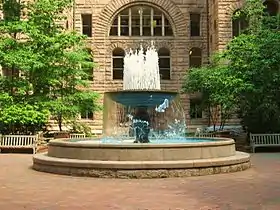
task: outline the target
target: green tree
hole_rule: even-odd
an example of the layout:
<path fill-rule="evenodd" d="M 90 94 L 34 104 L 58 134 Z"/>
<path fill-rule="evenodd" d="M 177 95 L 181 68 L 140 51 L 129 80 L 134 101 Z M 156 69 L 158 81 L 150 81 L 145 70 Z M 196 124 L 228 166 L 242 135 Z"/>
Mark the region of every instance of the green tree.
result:
<path fill-rule="evenodd" d="M 193 93 L 198 92 L 202 94 L 202 108 L 209 114 L 210 122 L 214 127 L 214 132 L 220 120 L 220 129 L 222 129 L 226 122 L 232 115 L 237 109 L 238 100 L 237 99 L 237 95 L 244 87 L 243 81 L 229 74 L 228 69 L 226 64 L 222 64 L 220 59 L 217 55 L 213 60 L 213 61 L 210 65 L 199 68 L 193 68 L 187 73 L 184 81 L 183 90 L 188 93 Z M 220 114 L 221 116 L 221 122 L 220 119 Z"/>
<path fill-rule="evenodd" d="M 63 122 L 76 119 L 79 113 L 85 109 L 92 111 L 98 110 L 100 108 L 97 104 L 98 94 L 92 91 L 87 90 L 89 83 L 87 70 L 94 68 L 94 63 L 90 61 L 92 56 L 86 48 L 85 41 L 85 37 L 73 31 L 65 30 L 62 25 L 66 20 L 63 13 L 72 6 L 72 0 L 39 0 L 28 3 L 20 3 L 14 0 L 2 0 L 2 4 L 4 12 L 4 19 L 0 24 L 0 66 L 7 71 L 9 75 L 3 78 L 0 87 L 3 92 L 8 92 L 13 98 L 13 103 L 26 103 L 34 106 L 38 106 L 42 111 L 46 109 L 52 114 L 57 121 L 61 131 Z M 13 8 L 20 8 L 20 12 L 17 11 Z M 17 76 L 20 71 L 21 77 Z"/>
<path fill-rule="evenodd" d="M 230 113 L 233 107 L 238 107 L 233 109 L 238 110 L 243 124 L 247 128 L 249 132 L 258 132 L 262 133 L 273 132 L 280 132 L 280 50 L 280 35 L 279 30 L 280 16 L 270 16 L 266 13 L 262 2 L 257 0 L 247 0 L 241 10 L 237 15 L 245 15 L 249 23 L 249 26 L 245 33 L 236 37 L 228 44 L 226 49 L 221 54 L 217 60 L 217 63 L 213 63 L 209 66 L 198 69 L 194 69 L 187 73 L 184 90 L 188 92 L 197 91 L 202 92 L 206 102 L 212 106 L 220 105 L 222 110 Z"/>
<path fill-rule="evenodd" d="M 239 94 L 239 98 L 240 116 L 244 125 L 247 127 L 249 132 L 255 132 L 263 133 L 280 131 L 280 91 L 279 87 L 280 83 L 280 51 L 280 39 L 279 26 L 280 20 L 279 16 L 269 16 L 264 11 L 264 7 L 261 1 L 253 0 L 248 0 L 243 9 L 243 10 L 247 15 L 250 25 L 246 34 L 243 34 L 233 39 L 229 44 L 227 49 L 224 53 L 224 57 L 230 61 L 228 67 L 230 74 L 242 80 L 244 84 L 247 84 L 247 89 Z"/>

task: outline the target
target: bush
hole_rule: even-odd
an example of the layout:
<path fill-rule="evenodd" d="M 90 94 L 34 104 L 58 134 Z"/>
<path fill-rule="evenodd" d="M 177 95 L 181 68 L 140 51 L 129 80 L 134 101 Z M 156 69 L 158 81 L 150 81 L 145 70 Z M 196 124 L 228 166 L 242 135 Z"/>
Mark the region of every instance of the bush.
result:
<path fill-rule="evenodd" d="M 10 106 L 3 107 L 0 113 L 0 132 L 3 134 L 34 134 L 38 131 L 42 130 L 45 126 L 48 121 L 49 117 L 49 111 L 40 107 L 35 105 L 25 104 L 13 104 Z"/>

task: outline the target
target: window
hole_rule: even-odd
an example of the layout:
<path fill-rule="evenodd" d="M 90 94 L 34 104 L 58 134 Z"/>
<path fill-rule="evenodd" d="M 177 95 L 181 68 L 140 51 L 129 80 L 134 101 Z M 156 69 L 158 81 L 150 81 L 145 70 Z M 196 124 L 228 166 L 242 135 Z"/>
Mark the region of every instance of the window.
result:
<path fill-rule="evenodd" d="M 83 14 L 81 15 L 82 19 L 82 34 L 89 36 L 87 37 L 92 37 L 92 15 L 90 14 Z"/>
<path fill-rule="evenodd" d="M 158 52 L 159 60 L 159 71 L 161 78 L 162 79 L 166 80 L 170 80 L 170 51 L 166 48 L 160 48 Z"/>
<path fill-rule="evenodd" d="M 202 118 L 202 102 L 201 100 L 196 98 L 197 99 L 190 99 L 190 118 L 193 119 L 197 119 Z"/>
<path fill-rule="evenodd" d="M 267 13 L 267 14 L 272 16 L 276 16 L 279 10 L 279 4 L 280 3 L 276 2 L 276 0 L 268 0 L 264 2 L 265 9 L 265 13 Z"/>
<path fill-rule="evenodd" d="M 214 20 L 213 25 L 214 31 L 218 30 L 217 29 L 217 20 Z"/>
<path fill-rule="evenodd" d="M 113 58 L 113 79 L 123 79 L 123 68 L 125 52 L 124 50 L 120 48 L 115 48 L 117 49 L 114 49 L 112 54 Z"/>
<path fill-rule="evenodd" d="M 84 67 L 84 72 L 86 73 L 83 78 L 85 80 L 87 80 L 92 81 L 93 79 L 93 67 L 88 65 Z M 86 48 L 87 54 L 88 52 L 88 57 L 84 60 L 87 62 L 92 63 L 94 62 L 93 57 L 93 53 L 91 49 L 90 48 Z"/>
<path fill-rule="evenodd" d="M 0 66 L 1 72 L 1 76 L 12 77 L 12 76 L 15 77 L 19 77 L 20 75 L 20 71 L 17 69 L 15 69 L 12 71 L 13 70 L 8 68 L 2 67 L 2 70 Z"/>
<path fill-rule="evenodd" d="M 168 20 L 165 16 L 163 12 L 158 9 L 149 6 L 139 5 L 125 9 L 118 14 L 115 18 L 111 26 L 110 32 L 110 36 L 173 36 L 172 28 Z"/>
<path fill-rule="evenodd" d="M 192 68 L 197 68 L 201 67 L 202 61 L 202 56 L 201 49 L 199 48 L 192 48 L 189 53 L 189 67 Z"/>
<path fill-rule="evenodd" d="M 240 11 L 238 10 L 236 11 L 235 11 L 233 16 L 234 16 L 232 20 L 232 36 L 235 37 L 241 34 L 248 26 L 248 20 L 247 22 L 246 18 L 245 14 L 238 14 L 238 16 L 239 17 L 235 17 L 237 14 L 238 13 L 240 13 Z"/>
<path fill-rule="evenodd" d="M 65 24 L 65 28 L 68 29 L 69 29 L 69 21 L 67 20 Z"/>
<path fill-rule="evenodd" d="M 11 0 L 9 1 L 1 1 L 2 7 L 0 13 L 2 12 L 2 15 L 0 15 L 1 16 L 3 17 L 4 20 L 9 21 L 19 21 L 21 18 L 22 2 L 17 0 Z M 3 8 L 6 7 L 6 9 Z"/>
<path fill-rule="evenodd" d="M 132 114 L 131 111 L 132 111 L 128 106 L 124 106 L 120 104 L 117 104 L 116 107 L 117 124 L 121 126 L 121 127 L 124 126 L 128 126 L 129 122 L 128 114 Z M 130 109 L 130 113 L 129 111 Z"/>
<path fill-rule="evenodd" d="M 85 111 L 81 112 L 81 117 L 82 119 L 86 119 L 93 120 L 93 112 L 91 111 Z"/>
<path fill-rule="evenodd" d="M 200 14 L 190 14 L 190 30 L 191 36 L 200 36 Z"/>

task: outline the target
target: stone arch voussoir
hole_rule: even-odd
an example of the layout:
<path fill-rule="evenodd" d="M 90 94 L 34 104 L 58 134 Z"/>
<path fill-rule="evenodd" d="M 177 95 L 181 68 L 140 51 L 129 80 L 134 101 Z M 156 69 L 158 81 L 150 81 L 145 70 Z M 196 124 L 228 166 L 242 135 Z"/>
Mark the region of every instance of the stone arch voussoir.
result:
<path fill-rule="evenodd" d="M 187 52 L 191 52 L 189 51 L 193 48 L 197 48 L 201 49 L 202 52 L 207 50 L 207 45 L 204 43 L 199 42 L 195 42 L 190 45 L 188 45 L 187 50 Z"/>
<path fill-rule="evenodd" d="M 129 49 L 136 49 L 140 47 L 141 44 L 143 48 L 147 48 L 147 47 L 151 46 L 151 41 L 140 41 L 139 43 L 139 40 L 130 40 L 129 42 L 123 41 L 112 41 L 108 46 L 107 51 L 107 55 L 111 55 L 113 50 L 116 48 L 121 48 L 125 50 L 126 51 Z M 174 49 L 174 45 L 172 42 L 164 41 L 158 41 L 154 43 L 155 48 L 158 50 L 161 48 L 167 48 L 171 53 Z"/>
<path fill-rule="evenodd" d="M 178 7 L 174 3 L 173 1 L 169 0 L 141 0 L 143 1 L 135 0 L 111 0 L 105 7 L 101 12 L 98 19 L 95 31 L 96 36 L 103 37 L 107 37 L 110 29 L 111 24 L 115 15 L 123 9 L 130 6 L 138 4 L 145 4 L 153 6 L 158 8 L 162 10 L 169 19 L 173 29 L 173 33 L 175 37 L 178 36 L 187 36 L 186 18 Z"/>
<path fill-rule="evenodd" d="M 232 17 L 232 16 L 236 10 L 241 9 L 244 4 L 244 0 L 239 0 L 239 1 L 235 3 L 230 5 L 226 11 L 226 13 L 231 19 Z"/>
<path fill-rule="evenodd" d="M 168 42 L 159 42 L 155 45 L 157 50 L 159 50 L 161 48 L 165 48 L 169 49 L 170 52 L 172 52 L 174 48 L 174 46 L 172 42 L 170 42 L 166 41 Z"/>
<path fill-rule="evenodd" d="M 111 42 L 108 46 L 107 50 L 105 51 L 107 51 L 107 55 L 110 55 L 111 58 L 112 54 L 112 53 L 114 49 L 119 48 L 123 49 L 125 51 L 127 48 L 127 43 L 123 42 Z"/>

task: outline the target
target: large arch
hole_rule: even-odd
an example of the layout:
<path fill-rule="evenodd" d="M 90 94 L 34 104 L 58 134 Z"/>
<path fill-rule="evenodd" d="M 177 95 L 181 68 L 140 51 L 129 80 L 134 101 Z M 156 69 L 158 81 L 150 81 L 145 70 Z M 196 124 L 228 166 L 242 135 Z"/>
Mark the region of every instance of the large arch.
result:
<path fill-rule="evenodd" d="M 265 7 L 265 11 L 268 15 L 275 16 L 279 13 L 279 1 L 277 0 L 265 0 L 264 3 L 263 3 L 266 8 Z"/>
<path fill-rule="evenodd" d="M 234 12 L 241 9 L 244 4 L 244 0 L 238 0 L 238 1 L 229 5 L 229 7 L 227 7 L 226 12 L 227 17 L 230 19 L 231 19 L 233 14 L 234 14 Z"/>
<path fill-rule="evenodd" d="M 110 36 L 120 36 L 149 37 L 153 36 L 160 37 L 166 36 L 173 37 L 173 28 L 171 24 L 169 19 L 162 10 L 146 4 L 138 4 L 126 8 L 120 11 L 114 18 L 112 25 L 111 24 Z"/>
<path fill-rule="evenodd" d="M 245 0 L 238 0 L 238 1 L 232 4 L 228 7 L 227 6 L 226 15 L 230 16 L 230 18 L 231 18 L 235 11 L 241 9 L 245 2 Z M 280 5 L 279 1 L 275 0 L 262 0 L 262 1 L 266 7 L 268 3 L 274 4 L 274 5 L 278 7 L 274 9 L 276 10 L 274 11 L 280 12 L 279 9 L 280 11 Z"/>
<path fill-rule="evenodd" d="M 146 4 L 158 8 L 162 11 L 163 11 L 170 21 L 171 26 L 172 25 L 174 36 L 187 36 L 187 30 L 186 23 L 187 21 L 185 17 L 182 13 L 180 9 L 171 1 L 163 0 L 144 0 L 140 1 L 136 0 L 111 0 L 105 7 L 101 12 L 97 22 L 98 22 L 98 26 L 97 24 L 95 30 L 97 36 L 106 37 L 107 37 L 110 30 L 110 27 L 113 20 L 116 14 L 117 14 L 123 9 L 129 7 L 133 5 L 142 4 Z"/>

